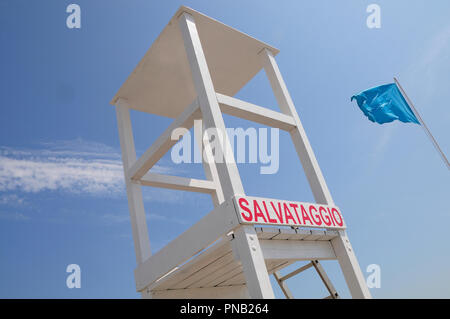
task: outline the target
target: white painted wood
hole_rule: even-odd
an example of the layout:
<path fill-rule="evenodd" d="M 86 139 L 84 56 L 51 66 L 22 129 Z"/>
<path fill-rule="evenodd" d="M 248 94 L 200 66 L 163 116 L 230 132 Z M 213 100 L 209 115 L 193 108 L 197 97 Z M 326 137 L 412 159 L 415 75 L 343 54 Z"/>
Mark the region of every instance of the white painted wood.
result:
<path fill-rule="evenodd" d="M 270 260 L 266 260 L 266 267 L 268 271 L 269 274 L 273 274 L 274 272 L 279 270 L 289 265 L 294 262 L 292 261 L 288 261 Z M 241 272 L 221 283 L 219 286 L 236 285 L 241 284 L 245 284 L 246 280 L 243 272 Z"/>
<path fill-rule="evenodd" d="M 242 264 L 244 273 L 246 278 L 247 285 L 251 297 L 260 299 L 265 298 L 273 299 L 274 295 L 265 263 L 263 254 L 257 235 L 253 226 L 243 225 L 234 231 L 235 238 L 232 242 L 233 249 L 238 256 Z"/>
<path fill-rule="evenodd" d="M 203 51 L 195 23 L 191 15 L 184 13 L 179 17 L 180 29 L 185 43 L 185 47 L 191 68 L 194 85 L 198 94 L 198 100 L 199 102 L 204 124 L 206 128 L 215 128 L 220 132 L 225 133 L 226 129 L 217 100 L 214 88 Z M 225 155 L 225 150 L 229 150 L 230 154 L 229 158 L 224 158 L 216 164 L 219 175 L 221 179 L 222 188 L 226 199 L 230 198 L 236 194 L 244 194 L 244 192 L 237 167 L 232 155 L 232 150 L 228 138 L 224 138 L 219 144 L 219 152 Z"/>
<path fill-rule="evenodd" d="M 280 278 L 281 281 L 285 281 L 290 278 L 297 275 L 298 274 L 312 267 L 313 267 L 313 263 L 311 262 L 307 264 L 302 266 L 295 270 L 291 272 Z"/>
<path fill-rule="evenodd" d="M 371 295 L 366 283 L 365 278 L 359 266 L 356 256 L 345 231 L 339 231 L 339 236 L 335 238 L 331 241 L 336 255 L 338 256 L 338 260 L 345 279 L 350 291 L 353 298 L 361 299 L 366 298 L 371 298 Z"/>
<path fill-rule="evenodd" d="M 157 291 L 153 292 L 153 298 L 156 299 L 249 299 L 248 291 L 245 285 L 240 285 L 238 286 L 212 287 L 204 288 L 177 289 L 173 290 L 169 290 Z"/>
<path fill-rule="evenodd" d="M 235 261 L 233 262 L 226 263 L 219 269 L 215 272 L 209 274 L 205 276 L 200 280 L 192 284 L 190 288 L 201 287 L 211 287 L 217 285 L 225 280 L 230 277 L 230 273 L 234 271 L 242 271 L 241 265 Z"/>
<path fill-rule="evenodd" d="M 290 116 L 259 106 L 231 97 L 218 93 L 216 93 L 219 104 L 222 112 L 227 114 L 272 127 L 281 129 L 287 131 L 289 131 L 295 128 L 295 124 L 294 119 Z"/>
<path fill-rule="evenodd" d="M 260 54 L 261 59 L 267 76 L 274 92 L 277 101 L 280 108 L 283 113 L 294 118 L 296 129 L 291 131 L 291 136 L 298 155 L 301 161 L 304 170 L 312 191 L 317 203 L 332 205 L 331 197 L 318 163 L 313 153 L 313 151 L 289 93 L 282 77 L 280 71 L 273 55 L 269 50 L 264 49 Z"/>
<path fill-rule="evenodd" d="M 211 74 L 214 85 L 217 91 L 233 97 L 241 88 L 262 69 L 256 55 L 265 47 L 270 48 L 275 55 L 280 51 L 272 47 L 218 21 L 187 7 L 181 6 L 174 15 L 117 93 L 112 100 L 112 105 L 120 97 L 127 99 L 130 103 L 131 107 L 137 110 L 174 118 L 178 117 L 184 109 L 187 103 L 193 102 L 197 95 L 191 77 L 190 67 L 184 49 L 184 45 L 177 21 L 178 16 L 183 12 L 189 12 L 195 19 Z M 119 37 L 116 41 L 123 41 Z M 144 33 L 148 30 L 140 30 Z"/>
<path fill-rule="evenodd" d="M 130 177 L 127 172 L 129 168 L 136 160 L 136 156 L 132 128 L 127 101 L 120 99 L 117 101 L 116 110 L 117 122 L 119 134 L 124 172 L 124 178 L 126 186 L 128 201 L 131 224 L 137 263 L 139 265 L 149 258 L 151 254 L 150 244 L 142 195 L 141 186 L 131 183 Z"/>
<path fill-rule="evenodd" d="M 269 274 L 271 274 L 276 271 L 278 271 L 290 265 L 296 261 L 287 261 L 271 260 L 267 260 L 266 263 L 267 267 L 269 271 Z"/>
<path fill-rule="evenodd" d="M 296 239 L 299 240 L 303 240 L 307 237 L 311 235 L 311 230 L 309 229 L 298 228 L 300 229 L 296 229 L 297 235 Z"/>
<path fill-rule="evenodd" d="M 296 128 L 290 132 L 293 141 L 315 199 L 317 203 L 335 205 L 306 134 L 286 86 L 274 57 L 269 50 L 265 49 L 260 52 L 261 61 L 271 85 L 280 108 L 283 113 L 293 117 L 296 123 Z M 368 289 L 355 255 L 353 249 L 349 248 L 350 243 L 345 231 L 339 230 L 339 236 L 331 241 L 345 278 L 353 298 L 372 298 Z"/>
<path fill-rule="evenodd" d="M 265 239 L 271 239 L 276 236 L 280 233 L 280 229 L 278 228 L 273 228 L 263 227 L 265 228 L 260 227 L 256 227 L 255 230 L 257 233 L 257 235 L 260 240 Z"/>
<path fill-rule="evenodd" d="M 294 230 L 286 228 L 262 227 L 256 227 L 255 230 L 260 240 L 264 239 L 279 240 L 310 240 L 329 241 L 334 238 L 339 236 L 338 231 L 330 230 L 323 231 L 298 228 Z M 319 234 L 322 236 L 317 236 Z M 314 233 L 314 236 L 311 235 Z"/>
<path fill-rule="evenodd" d="M 338 231 L 330 230 L 326 230 L 324 236 L 317 239 L 317 240 L 321 240 L 325 241 L 330 240 L 334 238 L 339 236 L 339 232 Z"/>
<path fill-rule="evenodd" d="M 152 294 L 150 290 L 145 290 L 141 292 L 141 298 L 144 299 L 153 299 Z"/>
<path fill-rule="evenodd" d="M 215 209 L 179 236 L 164 247 L 138 267 L 135 271 L 136 286 L 139 292 L 163 276 L 170 270 L 178 266 L 210 245 L 221 236 L 226 234 L 231 230 L 238 226 L 238 221 L 231 202 L 227 201 Z"/>
<path fill-rule="evenodd" d="M 225 200 L 229 199 L 238 194 L 244 194 L 243 188 L 239 173 L 235 162 L 230 143 L 226 134 L 225 126 L 217 99 L 216 93 L 208 67 L 194 19 L 191 14 L 184 12 L 178 18 L 180 28 L 194 83 L 204 122 L 206 128 L 214 128 L 223 133 L 224 137 L 219 146 L 219 152 L 225 154 L 224 150 L 227 150 L 229 156 L 225 156 L 221 163 L 216 163 L 217 170 L 219 174 Z M 253 227 L 243 226 L 238 229 L 235 233 L 237 245 L 247 282 L 247 286 L 249 290 L 249 295 L 253 298 L 274 298 L 273 292 L 270 281 L 259 244 L 252 246 L 255 249 L 250 249 L 249 236 L 254 236 L 256 244 L 258 241 Z M 251 255 L 246 253 L 251 250 Z"/>
<path fill-rule="evenodd" d="M 238 264 L 237 263 L 237 267 L 236 267 L 230 271 L 227 272 L 221 276 L 209 283 L 209 285 L 218 286 L 223 286 L 225 282 L 231 280 L 237 276 L 238 276 L 241 274 L 243 274 L 242 266 Z M 244 282 L 245 284 L 245 280 L 244 278 Z"/>
<path fill-rule="evenodd" d="M 327 275 L 324 269 L 318 260 L 313 260 L 311 263 L 314 267 L 319 276 L 330 294 L 331 298 L 334 299 L 340 299 L 340 297 L 331 281 Z"/>
<path fill-rule="evenodd" d="M 220 257 L 212 262 L 202 269 L 198 269 L 198 271 L 184 280 L 179 282 L 176 285 L 172 286 L 176 289 L 193 287 L 194 285 L 207 276 L 216 274 L 218 270 L 220 270 L 223 266 L 233 262 L 234 261 L 232 252 L 230 250 L 228 253 Z"/>
<path fill-rule="evenodd" d="M 277 270 L 275 273 L 274 271 L 274 276 L 280 287 L 283 293 L 287 299 L 294 299 L 292 293 L 285 282 L 281 280 L 281 275 Z"/>
<path fill-rule="evenodd" d="M 365 278 L 361 270 L 353 248 L 352 248 L 346 232 L 345 230 L 339 231 L 339 236 L 331 240 L 332 245 L 339 262 L 341 270 L 342 271 L 348 287 L 353 298 L 372 298 L 369 290 L 367 286 Z"/>
<path fill-rule="evenodd" d="M 169 275 L 149 286 L 150 290 L 164 290 L 175 287 L 179 283 L 199 272 L 206 268 L 216 260 L 232 252 L 231 251 L 230 239 L 227 237 L 223 237 L 211 247 L 208 248 L 203 252 L 194 258 L 180 266 L 178 270 L 173 272 Z"/>
<path fill-rule="evenodd" d="M 140 185 L 178 190 L 211 194 L 216 191 L 216 187 L 214 182 L 207 180 L 202 180 L 190 178 L 153 173 L 149 172 L 144 175 L 139 181 Z"/>
<path fill-rule="evenodd" d="M 320 278 L 324 284 L 330 294 L 329 298 L 334 299 L 339 299 L 340 297 L 337 292 L 322 266 L 318 260 L 312 260 L 311 262 L 291 272 L 284 276 L 281 276 L 279 272 L 275 272 L 274 275 L 283 292 L 288 299 L 292 299 L 292 295 L 285 282 L 288 279 L 312 267 L 314 267 Z"/>
<path fill-rule="evenodd" d="M 319 240 L 321 238 L 325 237 L 325 231 L 321 230 L 312 229 L 311 232 L 311 234 L 303 238 L 303 240 L 308 241 L 308 240 L 311 241 Z"/>
<path fill-rule="evenodd" d="M 243 272 L 241 270 L 240 272 L 229 279 L 223 282 L 218 285 L 219 287 L 226 286 L 242 285 L 246 283 L 245 277 Z"/>
<path fill-rule="evenodd" d="M 231 248 L 228 241 L 226 244 L 222 241 L 226 245 L 209 247 L 201 254 L 193 258 L 178 269 L 165 276 L 164 278 L 147 287 L 148 291 L 157 291 L 171 289 L 180 289 L 202 287 L 209 287 L 213 285 L 229 285 L 244 284 L 246 281 L 242 269 L 241 263 L 234 259 L 231 254 Z M 296 261 L 274 260 L 266 260 L 266 266 L 270 274 L 289 265 Z"/>
<path fill-rule="evenodd" d="M 293 261 L 287 261 L 271 260 L 267 260 L 266 263 L 266 267 L 268 271 L 269 275 L 293 263 Z M 246 280 L 244 274 L 241 269 L 241 272 L 232 277 L 233 278 L 228 279 L 220 284 L 218 286 L 222 286 L 244 284 L 246 283 Z"/>
<path fill-rule="evenodd" d="M 175 119 L 167 129 L 159 137 L 131 167 L 128 173 L 132 180 L 138 180 L 148 172 L 178 141 L 180 139 L 172 139 L 172 132 L 179 127 L 189 129 L 193 126 L 195 119 L 199 119 L 201 115 L 197 98 L 193 103 L 188 106 L 177 119 Z"/>
<path fill-rule="evenodd" d="M 280 229 L 280 230 L 279 234 L 271 238 L 273 240 L 282 240 L 295 239 L 297 235 L 297 233 L 295 229 Z"/>
<path fill-rule="evenodd" d="M 215 187 L 215 191 L 211 195 L 212 200 L 215 208 L 225 200 L 216 165 L 214 163 L 214 159 L 213 154 L 209 151 L 204 152 L 205 149 L 210 150 L 208 133 L 204 129 L 203 120 L 201 125 L 194 125 L 194 134 L 199 150 L 206 178 L 214 183 Z"/>
<path fill-rule="evenodd" d="M 269 260 L 310 260 L 314 259 L 323 260 L 331 260 L 336 259 L 336 256 L 330 242 L 322 241 L 302 241 L 280 240 L 260 240 L 260 245 L 264 255 L 264 259 Z"/>

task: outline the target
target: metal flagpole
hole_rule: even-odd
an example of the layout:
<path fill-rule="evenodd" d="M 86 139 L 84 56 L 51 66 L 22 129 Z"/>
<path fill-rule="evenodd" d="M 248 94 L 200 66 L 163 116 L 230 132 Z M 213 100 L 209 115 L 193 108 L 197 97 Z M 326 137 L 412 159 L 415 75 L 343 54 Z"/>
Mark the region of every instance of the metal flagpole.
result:
<path fill-rule="evenodd" d="M 439 146 L 437 142 L 424 122 L 421 117 L 417 110 L 414 106 L 412 102 L 409 98 L 400 84 L 396 77 L 394 77 L 394 80 L 399 89 L 400 89 L 401 93 L 406 100 L 409 105 L 420 123 L 428 137 L 429 137 L 435 148 L 438 152 L 446 165 L 448 169 L 450 169 L 450 165 L 445 155 Z"/>

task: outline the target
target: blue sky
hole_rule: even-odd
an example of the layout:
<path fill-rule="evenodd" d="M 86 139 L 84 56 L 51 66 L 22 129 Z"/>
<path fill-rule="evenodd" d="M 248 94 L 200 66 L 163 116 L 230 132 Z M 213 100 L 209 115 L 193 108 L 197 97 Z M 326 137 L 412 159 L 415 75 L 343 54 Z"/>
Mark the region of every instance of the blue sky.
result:
<path fill-rule="evenodd" d="M 450 98 L 450 2 L 444 1 L 149 1 L 141 0 L 51 1 L 0 0 L 1 82 L 2 97 L 0 119 L 0 298 L 136 298 L 133 274 L 135 259 L 123 179 L 115 112 L 108 102 L 182 3 L 281 49 L 277 60 L 335 201 L 342 211 L 348 227 L 348 232 L 363 271 L 372 263 L 381 266 L 381 288 L 370 290 L 377 298 L 450 297 L 450 257 L 448 239 L 450 181 L 448 171 L 419 126 L 397 122 L 383 125 L 370 123 L 350 99 L 353 94 L 370 87 L 390 82 L 397 76 L 446 154 L 450 154 L 448 102 Z M 144 195 L 152 250 L 156 251 L 212 209 L 209 196 L 145 188 Z M 247 195 L 304 201 L 314 200 L 289 137 L 280 131 L 280 169 L 276 175 L 259 175 L 259 164 L 239 164 Z M 170 119 L 132 112 L 137 151 L 139 156 L 170 123 Z M 276 103 L 263 71 L 236 96 L 254 103 L 275 109 Z M 310 270 L 287 282 L 296 297 L 324 297 L 326 292 L 315 273 Z M 184 176 L 203 177 L 200 164 L 176 165 L 166 156 L 157 164 L 156 171 Z M 66 6 L 75 2 L 81 6 L 82 26 L 79 30 L 66 28 Z M 79 263 L 82 273 L 82 288 L 69 290 L 66 286 L 66 265 Z M 338 291 L 346 298 L 349 294 L 336 262 L 323 263 Z M 381 6 L 381 29 L 368 29 L 366 8 L 372 2 Z M 225 116 L 227 127 L 250 127 L 252 123 Z M 276 296 L 282 292 L 274 285 Z"/>

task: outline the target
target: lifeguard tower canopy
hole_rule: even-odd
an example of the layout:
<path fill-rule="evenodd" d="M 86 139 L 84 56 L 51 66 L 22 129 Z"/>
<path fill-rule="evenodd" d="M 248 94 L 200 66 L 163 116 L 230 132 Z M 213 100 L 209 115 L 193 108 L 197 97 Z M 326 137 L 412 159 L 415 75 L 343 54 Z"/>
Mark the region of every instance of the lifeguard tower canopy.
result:
<path fill-rule="evenodd" d="M 346 226 L 339 209 L 335 205 L 275 59 L 277 49 L 187 7 L 181 6 L 111 101 L 116 109 L 125 180 L 137 263 L 135 273 L 136 289 L 146 298 L 275 298 L 269 275 L 273 275 L 287 298 L 294 298 L 285 281 L 309 268 L 314 268 L 330 294 L 327 298 L 340 298 L 319 261 L 324 260 L 338 260 L 351 294 L 356 298 L 370 298 L 370 293 L 346 233 Z M 314 197 L 315 203 L 252 197 L 246 195 L 234 157 L 224 152 L 233 150 L 226 134 L 216 140 L 213 156 L 210 127 L 219 132 L 226 132 L 223 113 L 289 132 Z M 214 204 L 214 209 L 156 253 L 151 252 L 141 186 L 157 187 L 209 194 Z M 205 170 L 205 180 L 152 173 L 151 169 L 183 136 L 172 133 L 179 128 L 193 128 Z M 171 124 L 138 159 L 136 155 L 129 109 L 174 118 Z M 263 67 L 275 96 L 280 112 L 265 108 L 233 97 L 241 88 L 259 72 Z M 283 276 L 280 271 L 294 262 L 310 262 Z M 202 124 L 197 126 L 195 120 L 202 120 Z"/>
<path fill-rule="evenodd" d="M 257 55 L 265 48 L 269 49 L 275 57 L 279 50 L 265 43 L 190 8 L 181 6 L 166 26 L 112 100 L 111 104 L 115 104 L 118 98 L 126 99 L 130 103 L 130 108 L 149 113 L 172 118 L 176 118 L 197 96 L 192 79 L 191 72 L 177 18 L 185 11 L 194 17 L 213 83 L 216 91 L 225 95 L 233 96 L 263 68 Z"/>

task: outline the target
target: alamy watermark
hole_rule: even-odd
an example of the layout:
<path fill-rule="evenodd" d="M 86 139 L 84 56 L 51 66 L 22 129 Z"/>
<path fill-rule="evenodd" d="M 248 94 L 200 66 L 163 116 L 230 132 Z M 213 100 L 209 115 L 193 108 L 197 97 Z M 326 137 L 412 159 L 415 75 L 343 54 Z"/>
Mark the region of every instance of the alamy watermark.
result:
<path fill-rule="evenodd" d="M 381 269 L 380 265 L 376 264 L 371 264 L 367 266 L 366 270 L 369 274 L 367 278 L 366 279 L 366 283 L 369 289 L 370 288 L 381 288 Z"/>
<path fill-rule="evenodd" d="M 366 24 L 369 29 L 378 28 L 376 29 L 381 28 L 381 9 L 379 5 L 377 4 L 371 4 L 367 6 L 366 11 L 368 13 L 370 13 L 366 20 Z"/>
<path fill-rule="evenodd" d="M 77 4 L 69 4 L 66 9 L 66 13 L 71 13 L 67 16 L 66 20 L 66 24 L 67 28 L 72 29 L 77 28 L 75 29 L 80 29 L 81 27 L 81 9 L 79 5 Z"/>
<path fill-rule="evenodd" d="M 66 273 L 71 273 L 67 276 L 66 280 L 66 284 L 69 289 L 77 288 L 81 288 L 81 269 L 79 265 L 77 264 L 69 264 L 66 269 Z"/>
<path fill-rule="evenodd" d="M 257 129 L 252 127 L 246 129 L 240 128 L 226 128 L 226 133 L 216 128 L 207 128 L 203 131 L 203 125 L 202 120 L 194 120 L 194 137 L 196 141 L 201 141 L 202 145 L 202 150 L 201 154 L 196 152 L 192 155 L 191 148 L 194 142 L 188 129 L 180 127 L 173 130 L 171 136 L 172 141 L 182 139 L 171 149 L 171 158 L 174 163 L 200 163 L 204 162 L 229 163 L 235 161 L 238 163 L 261 163 L 260 174 L 274 174 L 278 172 L 279 166 L 279 129 L 271 128 L 268 135 L 268 128 L 261 128 Z M 236 153 L 236 159 L 233 157 Z M 229 138 L 224 138 L 228 135 Z"/>

